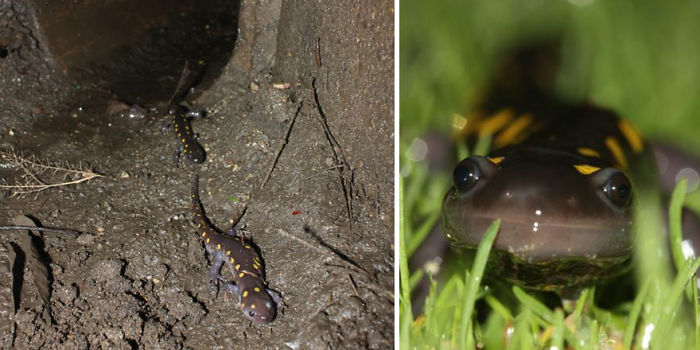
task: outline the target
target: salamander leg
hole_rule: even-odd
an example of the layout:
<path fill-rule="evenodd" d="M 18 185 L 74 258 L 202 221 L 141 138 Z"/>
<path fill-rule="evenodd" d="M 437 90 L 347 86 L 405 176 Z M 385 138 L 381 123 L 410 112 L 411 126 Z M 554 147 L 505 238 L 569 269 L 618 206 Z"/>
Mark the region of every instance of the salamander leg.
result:
<path fill-rule="evenodd" d="M 234 225 L 227 231 L 226 232 L 227 235 L 234 237 L 238 237 L 239 233 L 239 229 Z"/>
<path fill-rule="evenodd" d="M 211 290 L 218 293 L 219 286 L 219 282 L 221 278 L 220 272 L 221 268 L 225 261 L 225 257 L 220 254 L 213 254 L 213 262 L 211 268 L 209 269 L 208 276 Z"/>
<path fill-rule="evenodd" d="M 167 132 L 172 128 L 173 122 L 172 118 L 167 118 L 162 124 L 161 129 L 162 133 L 166 133 Z"/>
<path fill-rule="evenodd" d="M 276 304 L 276 306 L 277 310 L 281 309 L 283 305 L 283 301 L 281 295 L 276 291 L 269 288 L 265 288 L 267 292 L 271 297 Z"/>
<path fill-rule="evenodd" d="M 222 290 L 233 294 L 237 296 L 239 302 L 240 304 L 241 298 L 241 293 L 240 289 L 237 284 L 236 284 L 232 282 L 222 282 L 221 287 Z M 223 281 L 223 279 L 220 280 Z"/>
<path fill-rule="evenodd" d="M 173 163 L 176 168 L 180 167 L 179 166 L 179 158 L 184 149 L 184 147 L 183 145 L 178 143 L 178 147 L 176 148 L 174 153 L 173 156 Z"/>

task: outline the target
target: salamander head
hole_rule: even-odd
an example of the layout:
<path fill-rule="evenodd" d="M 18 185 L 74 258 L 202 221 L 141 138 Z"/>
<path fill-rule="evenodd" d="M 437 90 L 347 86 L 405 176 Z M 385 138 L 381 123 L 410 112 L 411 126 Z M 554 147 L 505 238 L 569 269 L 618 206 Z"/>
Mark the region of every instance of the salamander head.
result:
<path fill-rule="evenodd" d="M 531 148 L 512 152 L 502 157 L 489 157 L 472 156 L 459 163 L 454 172 L 454 185 L 444 199 L 442 215 L 443 231 L 454 246 L 472 248 L 477 246 L 489 225 L 496 219 L 501 218 L 500 230 L 495 242 L 489 266 L 500 276 L 512 282 L 536 289 L 555 290 L 563 286 L 590 284 L 596 280 L 621 271 L 621 266 L 629 261 L 632 242 L 630 204 L 632 192 L 630 182 L 621 171 L 601 164 L 591 165 L 575 155 Z"/>
<path fill-rule="evenodd" d="M 268 293 L 264 286 L 259 285 L 254 287 L 242 290 L 241 295 L 241 308 L 246 318 L 256 324 L 265 324 L 274 320 L 277 313 L 277 307 L 276 303 Z"/>
<path fill-rule="evenodd" d="M 189 145 L 187 151 L 183 153 L 186 158 L 194 163 L 199 164 L 204 162 L 206 155 L 203 149 L 200 145 L 193 141 Z"/>

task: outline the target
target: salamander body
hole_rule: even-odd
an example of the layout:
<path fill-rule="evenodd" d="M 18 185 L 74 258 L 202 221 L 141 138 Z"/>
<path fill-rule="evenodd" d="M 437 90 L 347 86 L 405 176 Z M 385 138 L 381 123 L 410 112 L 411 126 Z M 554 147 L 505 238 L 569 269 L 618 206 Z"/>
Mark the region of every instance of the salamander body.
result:
<path fill-rule="evenodd" d="M 281 304 L 281 299 L 278 293 L 268 288 L 264 278 L 264 271 L 260 256 L 253 244 L 235 233 L 235 229 L 226 234 L 221 234 L 209 223 L 204 214 L 198 194 L 198 176 L 194 175 L 192 186 L 192 203 L 194 215 L 194 220 L 198 233 L 203 240 L 207 251 L 211 257 L 213 262 L 208 274 L 210 281 L 216 282 L 225 280 L 219 273 L 223 265 L 228 266 L 233 276 L 233 282 L 223 282 L 223 289 L 236 295 L 240 303 L 240 307 L 246 318 L 257 324 L 269 323 L 274 319 Z"/>
<path fill-rule="evenodd" d="M 190 119 L 195 118 L 202 117 L 202 113 L 189 111 L 184 106 L 176 105 L 170 108 L 168 115 L 169 118 L 162 129 L 172 128 L 177 139 L 178 147 L 175 152 L 174 158 L 176 166 L 180 154 L 191 161 L 198 164 L 204 162 L 206 154 L 202 147 L 195 139 L 195 135 L 191 126 Z"/>

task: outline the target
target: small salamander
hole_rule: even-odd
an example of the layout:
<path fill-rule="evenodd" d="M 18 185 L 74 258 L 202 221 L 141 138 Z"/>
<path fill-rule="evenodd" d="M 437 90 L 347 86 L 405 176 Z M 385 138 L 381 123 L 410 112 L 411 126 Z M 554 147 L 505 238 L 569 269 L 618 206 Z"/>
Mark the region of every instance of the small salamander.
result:
<path fill-rule="evenodd" d="M 497 83 L 461 132 L 473 141 L 478 135 L 491 137 L 491 152 L 486 156 L 473 155 L 459 162 L 453 172 L 453 185 L 444 198 L 442 214 L 443 231 L 453 246 L 475 248 L 489 225 L 498 217 L 503 221 L 487 265 L 492 274 L 528 288 L 555 291 L 570 290 L 618 275 L 630 266 L 632 250 L 632 221 L 630 209 L 633 188 L 627 174 L 645 152 L 646 144 L 631 125 L 612 112 L 589 105 L 567 104 L 538 89 L 534 81 L 528 81 L 530 72 L 519 71 L 515 68 L 501 85 Z"/>
<path fill-rule="evenodd" d="M 176 150 L 174 156 L 174 161 L 177 166 L 179 155 L 182 153 L 184 157 L 197 164 L 204 162 L 206 154 L 203 148 L 195 139 L 195 135 L 191 128 L 190 118 L 198 118 L 203 116 L 202 112 L 196 112 L 190 111 L 182 105 L 175 105 L 170 108 L 168 115 L 169 118 L 163 126 L 164 131 L 172 127 L 179 146 Z"/>
<path fill-rule="evenodd" d="M 216 282 L 224 280 L 220 273 L 221 268 L 224 264 L 228 266 L 233 276 L 233 283 L 224 283 L 222 289 L 237 295 L 242 310 L 246 318 L 257 324 L 264 324 L 273 321 L 282 302 L 280 295 L 275 291 L 267 287 L 262 262 L 259 254 L 252 243 L 236 233 L 235 229 L 230 230 L 228 235 L 221 234 L 211 225 L 204 214 L 199 197 L 198 184 L 198 175 L 194 175 L 192 186 L 192 202 L 194 218 L 198 233 L 204 241 L 206 250 L 212 258 L 213 262 L 208 274 L 210 281 Z"/>

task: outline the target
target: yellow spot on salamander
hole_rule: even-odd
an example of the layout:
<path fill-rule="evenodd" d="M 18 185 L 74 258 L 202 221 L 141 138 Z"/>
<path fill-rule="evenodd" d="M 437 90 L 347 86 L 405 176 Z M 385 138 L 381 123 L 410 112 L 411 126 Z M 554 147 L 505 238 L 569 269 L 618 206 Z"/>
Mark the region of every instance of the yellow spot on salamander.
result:
<path fill-rule="evenodd" d="M 237 272 L 240 268 L 240 264 L 236 264 L 238 265 L 235 265 L 235 270 L 237 270 Z"/>
<path fill-rule="evenodd" d="M 220 250 L 221 248 L 221 244 L 217 244 L 217 250 Z"/>
<path fill-rule="evenodd" d="M 251 305 L 251 309 L 255 309 L 255 306 L 257 305 L 253 304 Z"/>
<path fill-rule="evenodd" d="M 245 308 L 245 303 L 241 303 L 241 308 Z"/>
<path fill-rule="evenodd" d="M 237 276 L 240 278 L 241 278 L 246 274 L 242 272 Z"/>
<path fill-rule="evenodd" d="M 524 114 L 511 123 L 511 124 L 496 137 L 494 141 L 494 148 L 501 148 L 512 143 L 516 143 L 519 137 L 533 121 L 533 116 L 530 114 Z"/>
<path fill-rule="evenodd" d="M 207 244 L 210 243 L 210 238 L 207 238 L 206 241 Z"/>
<path fill-rule="evenodd" d="M 636 153 L 640 153 L 643 149 L 643 143 L 642 138 L 638 132 L 630 123 L 623 119 L 618 122 L 618 127 L 623 135 L 626 139 L 632 149 Z"/>
<path fill-rule="evenodd" d="M 619 168 L 623 169 L 627 169 L 627 159 L 619 143 L 615 137 L 610 136 L 605 139 L 606 145 L 611 153 L 615 159 Z"/>
<path fill-rule="evenodd" d="M 247 249 L 251 249 L 251 246 L 249 245 L 245 245 L 243 246 Z"/>
<path fill-rule="evenodd" d="M 226 254 L 229 256 L 231 255 L 231 251 L 229 249 L 229 252 L 228 250 Z"/>
<path fill-rule="evenodd" d="M 201 228 L 201 223 L 198 223 L 197 226 L 197 228 Z"/>
<path fill-rule="evenodd" d="M 505 158 L 503 157 L 487 157 L 491 162 L 497 165 Z"/>
<path fill-rule="evenodd" d="M 203 232 L 202 235 L 202 237 L 206 237 L 207 233 L 208 232 Z"/>
<path fill-rule="evenodd" d="M 230 261 L 231 265 L 232 264 L 235 262 L 234 258 L 231 258 Z"/>
<path fill-rule="evenodd" d="M 248 293 L 247 289 L 245 292 L 244 290 L 242 296 L 243 298 L 247 297 Z"/>
<path fill-rule="evenodd" d="M 480 125 L 479 130 L 480 133 L 493 134 L 497 132 L 503 128 L 513 117 L 514 113 L 512 109 L 508 108 L 501 110 Z"/>
<path fill-rule="evenodd" d="M 584 156 L 591 157 L 599 158 L 600 157 L 600 153 L 590 148 L 582 147 L 577 149 L 578 153 Z"/>
<path fill-rule="evenodd" d="M 261 291 L 259 287 L 255 287 L 254 290 L 256 292 L 260 292 Z"/>
<path fill-rule="evenodd" d="M 580 165 L 574 165 L 575 169 L 580 173 L 584 175 L 588 175 L 600 170 L 600 168 L 594 166 L 582 164 Z"/>

